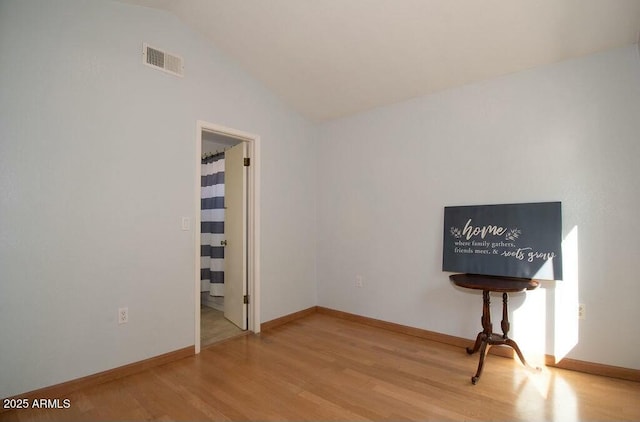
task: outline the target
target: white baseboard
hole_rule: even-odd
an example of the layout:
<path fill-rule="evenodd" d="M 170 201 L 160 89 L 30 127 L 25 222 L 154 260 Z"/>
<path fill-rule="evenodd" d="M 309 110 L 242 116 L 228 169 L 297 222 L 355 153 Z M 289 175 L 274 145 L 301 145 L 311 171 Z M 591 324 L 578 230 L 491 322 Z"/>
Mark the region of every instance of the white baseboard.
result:
<path fill-rule="evenodd" d="M 209 295 L 209 292 L 201 292 L 201 305 L 205 306 L 210 307 L 219 311 L 224 312 L 224 297 L 214 297 Z"/>

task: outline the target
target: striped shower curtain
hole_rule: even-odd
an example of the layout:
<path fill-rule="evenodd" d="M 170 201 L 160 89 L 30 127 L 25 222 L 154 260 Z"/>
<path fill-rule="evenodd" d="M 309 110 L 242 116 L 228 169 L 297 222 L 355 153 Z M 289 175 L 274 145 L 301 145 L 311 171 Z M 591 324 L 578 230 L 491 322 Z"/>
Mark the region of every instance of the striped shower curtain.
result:
<path fill-rule="evenodd" d="M 201 292 L 208 291 L 211 296 L 224 296 L 224 248 L 222 244 L 224 237 L 224 153 L 220 153 L 202 159 L 201 190 Z"/>

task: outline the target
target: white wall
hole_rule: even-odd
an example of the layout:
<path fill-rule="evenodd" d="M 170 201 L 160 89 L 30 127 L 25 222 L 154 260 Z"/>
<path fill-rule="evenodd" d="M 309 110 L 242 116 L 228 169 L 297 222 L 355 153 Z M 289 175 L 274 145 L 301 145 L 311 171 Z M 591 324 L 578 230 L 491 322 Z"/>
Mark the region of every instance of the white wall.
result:
<path fill-rule="evenodd" d="M 263 321 L 315 305 L 315 173 L 313 157 L 313 126 L 287 109 L 280 101 L 166 12 L 107 1 L 45 1 L 3 0 L 0 4 L 0 333 L 0 398 L 22 393 L 154 356 L 194 344 L 194 233 L 180 231 L 180 216 L 195 216 L 194 192 L 196 123 L 198 119 L 260 135 L 262 154 L 262 293 L 261 300 Z M 143 41 L 185 57 L 185 77 L 180 79 L 142 65 L 141 48 Z M 118 307 L 129 306 L 129 324 L 119 327 L 115 319 Z"/>
<path fill-rule="evenodd" d="M 326 123 L 320 129 L 318 144 L 318 305 L 465 338 L 474 338 L 480 328 L 481 296 L 453 288 L 441 269 L 443 206 L 562 200 L 564 236 L 578 226 L 578 280 L 546 284 L 525 302 L 522 295 L 512 297 L 514 338 L 526 344 L 528 325 L 546 353 L 559 355 L 561 338 L 570 336 L 559 320 L 569 320 L 568 327 L 577 325 L 576 310 L 555 306 L 572 300 L 561 296 L 563 287 L 577 284 L 574 300 L 586 304 L 587 318 L 580 323 L 578 344 L 571 348 L 570 358 L 639 369 L 640 339 L 637 272 L 640 231 L 638 186 L 640 182 L 640 63 L 635 45 L 467 86 Z M 364 276 L 364 288 L 355 288 L 355 275 Z M 494 312 L 494 328 L 499 329 L 500 313 Z"/>

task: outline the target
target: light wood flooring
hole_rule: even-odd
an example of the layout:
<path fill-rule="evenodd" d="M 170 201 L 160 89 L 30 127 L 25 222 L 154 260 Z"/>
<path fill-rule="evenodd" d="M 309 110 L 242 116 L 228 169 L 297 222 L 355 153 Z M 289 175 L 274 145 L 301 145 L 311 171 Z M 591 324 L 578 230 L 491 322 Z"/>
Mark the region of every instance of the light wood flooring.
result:
<path fill-rule="evenodd" d="M 319 421 L 394 420 L 524 420 L 531 421 L 640 420 L 640 383 L 551 368 L 530 372 L 516 360 L 488 355 L 482 377 L 474 387 L 469 381 L 477 366 L 477 355 L 469 356 L 464 349 L 364 325 L 331 316 L 316 313 L 257 335 L 245 335 L 204 348 L 201 354 L 104 384 L 70 394 L 71 408 L 64 410 L 24 410 L 0 413 L 0 420 L 258 420 Z"/>
<path fill-rule="evenodd" d="M 224 313 L 208 306 L 201 306 L 201 348 L 220 341 L 221 341 L 246 333 L 224 317 Z"/>

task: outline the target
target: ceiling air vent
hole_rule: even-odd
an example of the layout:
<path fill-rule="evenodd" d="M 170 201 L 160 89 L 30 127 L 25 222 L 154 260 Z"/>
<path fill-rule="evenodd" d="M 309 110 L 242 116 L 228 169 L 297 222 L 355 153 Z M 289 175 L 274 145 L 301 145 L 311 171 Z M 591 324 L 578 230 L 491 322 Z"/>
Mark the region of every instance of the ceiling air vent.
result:
<path fill-rule="evenodd" d="M 143 42 L 143 63 L 156 69 L 181 77 L 183 76 L 184 68 L 183 60 L 180 56 L 174 55 L 151 46 Z"/>

